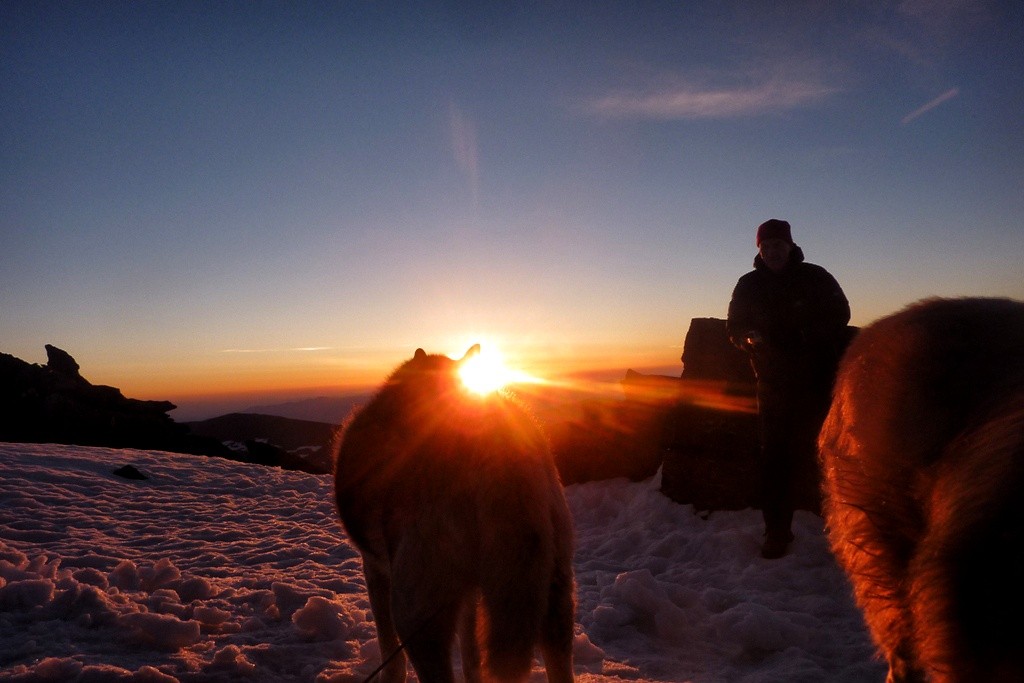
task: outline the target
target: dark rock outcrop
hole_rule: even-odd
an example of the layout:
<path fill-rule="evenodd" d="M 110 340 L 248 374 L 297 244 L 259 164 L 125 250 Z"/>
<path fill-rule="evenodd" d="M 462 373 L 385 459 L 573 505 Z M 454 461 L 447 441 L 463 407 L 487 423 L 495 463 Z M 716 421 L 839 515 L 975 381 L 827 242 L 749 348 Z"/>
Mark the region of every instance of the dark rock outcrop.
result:
<path fill-rule="evenodd" d="M 757 447 L 755 379 L 747 357 L 728 341 L 724 319 L 698 318 L 692 321 L 684 343 L 682 377 L 647 375 L 628 370 L 621 383 L 622 396 L 599 395 L 562 389 L 536 390 L 523 396 L 548 433 L 563 484 L 620 477 L 639 480 L 653 475 L 662 466 L 662 489 L 671 499 L 703 509 L 740 509 L 754 505 Z"/>
<path fill-rule="evenodd" d="M 624 477 L 636 481 L 652 476 L 660 465 L 661 455 L 658 446 L 661 440 L 662 417 L 660 408 L 643 402 L 624 400 L 618 396 L 551 388 L 532 392 L 523 398 L 543 426 L 548 435 L 561 480 L 566 485 L 596 480 Z"/>
<path fill-rule="evenodd" d="M 758 470 L 759 448 L 756 411 L 724 410 L 686 403 L 680 403 L 670 409 L 669 420 L 673 427 L 672 435 L 664 451 L 661 491 L 676 502 L 692 504 L 698 510 L 728 510 L 758 507 Z"/>
<path fill-rule="evenodd" d="M 675 399 L 665 406 L 666 438 L 663 447 L 662 491 L 675 501 L 692 505 L 699 510 L 738 509 L 757 506 L 759 445 L 756 409 L 756 379 L 747 356 L 729 342 L 725 320 L 713 318 L 693 318 L 684 341 L 683 368 Z"/>
<path fill-rule="evenodd" d="M 694 318 L 684 341 L 682 378 L 627 377 L 627 383 L 651 385 L 654 381 L 675 386 L 675 395 L 663 388 L 661 394 L 667 396 L 663 402 L 662 491 L 676 502 L 692 504 L 699 510 L 738 509 L 758 506 L 760 448 L 757 423 L 756 380 L 746 355 L 732 345 L 727 336 L 725 319 Z M 821 498 L 817 468 L 812 466 L 798 473 L 798 508 L 820 512 Z M 857 327 L 848 327 L 849 340 L 857 334 Z"/>
<path fill-rule="evenodd" d="M 0 441 L 69 444 L 160 450 L 224 456 L 229 451 L 216 441 L 191 434 L 186 426 L 177 423 L 166 413 L 176 407 L 170 401 L 149 401 L 126 398 L 118 388 L 92 384 L 80 375 L 78 364 L 69 353 L 47 344 L 47 365 L 30 364 L 9 354 L 0 354 Z"/>
<path fill-rule="evenodd" d="M 82 379 L 79 372 L 80 367 L 73 357 L 65 351 L 49 344 L 45 344 L 45 348 L 48 360 L 46 367 L 53 372 L 74 379 Z"/>
<path fill-rule="evenodd" d="M 733 345 L 728 338 L 725 320 L 713 318 L 693 318 L 684 340 L 682 380 L 706 380 L 726 382 L 737 390 L 752 393 L 756 381 L 748 356 Z"/>

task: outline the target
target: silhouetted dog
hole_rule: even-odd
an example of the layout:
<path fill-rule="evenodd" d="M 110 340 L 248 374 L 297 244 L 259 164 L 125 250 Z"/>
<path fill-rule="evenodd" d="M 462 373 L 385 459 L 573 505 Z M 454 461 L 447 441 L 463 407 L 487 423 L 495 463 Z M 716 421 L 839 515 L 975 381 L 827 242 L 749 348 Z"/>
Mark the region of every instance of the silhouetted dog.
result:
<path fill-rule="evenodd" d="M 383 657 L 399 652 L 383 671 L 385 683 L 400 683 L 406 676 L 405 658 L 399 650 L 399 638 L 421 682 L 452 681 L 451 649 L 458 630 L 466 682 L 481 680 L 481 658 L 493 680 L 522 681 L 529 675 L 535 646 L 539 644 L 550 682 L 571 682 L 574 615 L 571 519 L 546 438 L 529 414 L 510 397 L 498 392 L 481 397 L 468 394 L 458 378 L 459 365 L 480 349 L 474 346 L 461 362 L 417 350 L 413 359 L 400 366 L 345 430 L 336 459 L 336 499 L 341 521 L 363 556 L 364 572 Z"/>
<path fill-rule="evenodd" d="M 830 412 L 819 439 L 824 478 L 825 513 L 833 549 L 849 576 L 871 632 L 890 667 L 888 681 L 1024 681 L 1024 344 L 1024 303 L 1000 299 L 935 299 L 919 303 L 862 329 L 843 359 Z"/>

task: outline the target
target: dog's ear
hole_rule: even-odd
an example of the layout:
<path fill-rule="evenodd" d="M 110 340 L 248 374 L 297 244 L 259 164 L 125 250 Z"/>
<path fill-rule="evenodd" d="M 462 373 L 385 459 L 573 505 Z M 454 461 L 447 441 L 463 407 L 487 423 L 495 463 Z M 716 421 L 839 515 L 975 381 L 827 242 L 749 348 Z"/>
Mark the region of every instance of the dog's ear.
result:
<path fill-rule="evenodd" d="M 470 347 L 460 361 L 463 362 L 479 354 L 481 350 L 480 344 L 478 343 Z"/>
<path fill-rule="evenodd" d="M 422 348 L 417 348 L 414 354 L 414 358 L 413 359 L 418 361 L 424 359 L 427 355 Z"/>

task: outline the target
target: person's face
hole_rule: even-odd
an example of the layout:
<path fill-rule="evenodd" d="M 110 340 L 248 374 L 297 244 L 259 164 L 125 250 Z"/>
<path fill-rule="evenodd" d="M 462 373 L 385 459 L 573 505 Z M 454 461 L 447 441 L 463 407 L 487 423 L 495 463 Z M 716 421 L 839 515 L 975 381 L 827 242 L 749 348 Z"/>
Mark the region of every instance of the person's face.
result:
<path fill-rule="evenodd" d="M 777 272 L 783 269 L 788 264 L 792 246 L 788 241 L 780 238 L 768 238 L 761 241 L 759 251 L 762 259 L 767 267 L 773 271 Z"/>

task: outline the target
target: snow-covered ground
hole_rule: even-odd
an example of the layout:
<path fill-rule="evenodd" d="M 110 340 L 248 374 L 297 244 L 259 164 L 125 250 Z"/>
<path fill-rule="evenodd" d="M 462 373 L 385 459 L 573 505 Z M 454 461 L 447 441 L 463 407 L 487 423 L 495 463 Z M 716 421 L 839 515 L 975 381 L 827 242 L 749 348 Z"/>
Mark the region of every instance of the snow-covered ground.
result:
<path fill-rule="evenodd" d="M 375 669 L 379 657 L 358 554 L 347 541 L 334 513 L 330 478 L 189 455 L 53 445 L 0 444 L 0 681 L 274 681 L 360 682 Z M 576 668 L 579 681 L 883 681 L 886 668 L 877 661 L 845 578 L 828 552 L 819 517 L 798 512 L 791 554 L 772 562 L 759 557 L 760 514 L 752 510 L 712 513 L 707 519 L 659 494 L 657 477 L 640 483 L 614 480 L 567 487 L 577 538 L 575 566 L 578 585 Z M 112 475 L 112 471 L 130 463 L 150 478 L 141 482 Z M 531 681 L 545 680 L 538 665 Z"/>

